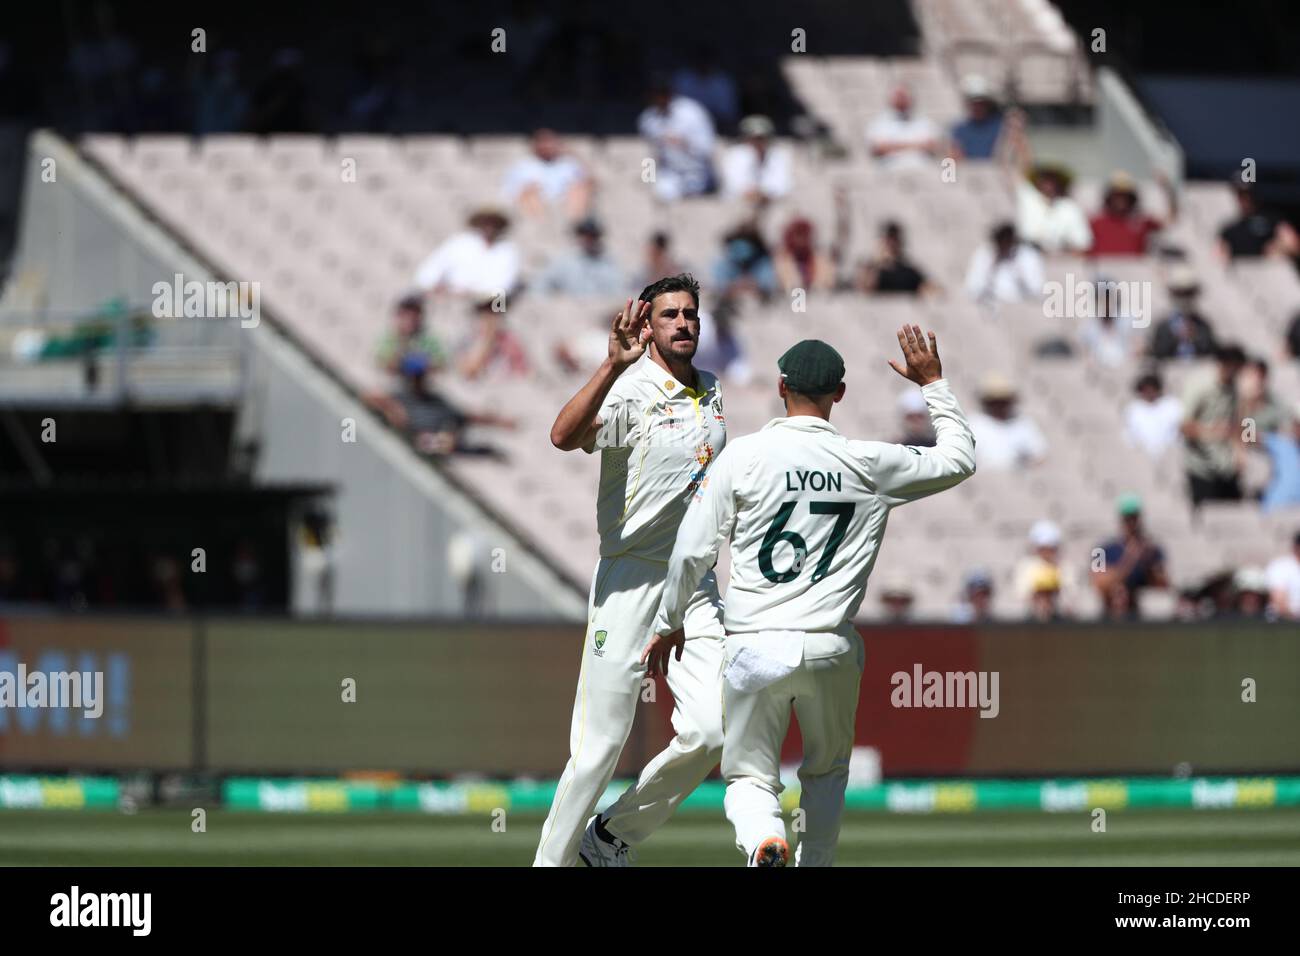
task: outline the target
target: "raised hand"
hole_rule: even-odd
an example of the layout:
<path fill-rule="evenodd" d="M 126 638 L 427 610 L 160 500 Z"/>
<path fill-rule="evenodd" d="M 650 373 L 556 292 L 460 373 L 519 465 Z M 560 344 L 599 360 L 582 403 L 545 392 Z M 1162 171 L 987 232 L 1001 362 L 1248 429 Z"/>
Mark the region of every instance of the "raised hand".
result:
<path fill-rule="evenodd" d="M 645 352 L 649 339 L 649 326 L 648 322 L 650 306 L 648 302 L 629 299 L 624 309 L 614 317 L 609 338 L 609 360 L 617 368 L 624 368 L 636 362 Z"/>
<path fill-rule="evenodd" d="M 938 355 L 936 338 L 934 331 L 928 332 L 928 343 L 919 326 L 904 326 L 898 329 L 897 336 L 905 361 L 905 367 L 892 359 L 888 363 L 898 374 L 919 385 L 923 386 L 939 380 L 943 377 L 941 363 Z"/>

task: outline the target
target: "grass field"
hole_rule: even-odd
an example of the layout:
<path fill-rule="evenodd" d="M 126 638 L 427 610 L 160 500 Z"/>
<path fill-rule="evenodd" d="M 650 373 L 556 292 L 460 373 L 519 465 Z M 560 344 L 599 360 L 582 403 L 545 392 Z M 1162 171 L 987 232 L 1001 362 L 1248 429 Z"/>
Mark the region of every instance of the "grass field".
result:
<path fill-rule="evenodd" d="M 114 812 L 0 810 L 0 865 L 309 865 L 522 866 L 531 862 L 542 818 L 515 814 L 507 819 L 505 832 L 492 832 L 490 817 L 438 817 L 391 814 L 275 814 L 217 811 L 208 813 L 206 833 L 192 833 L 188 811 L 149 810 L 130 815 Z M 1088 814 L 999 813 L 935 816 L 856 814 L 844 818 L 838 865 L 1140 865 L 1187 866 L 1300 865 L 1300 809 L 1268 810 L 1170 811 L 1137 810 L 1109 813 L 1107 833 L 1093 833 Z M 634 865 L 739 865 L 742 861 L 726 821 L 719 814 L 680 814 L 640 849 Z"/>

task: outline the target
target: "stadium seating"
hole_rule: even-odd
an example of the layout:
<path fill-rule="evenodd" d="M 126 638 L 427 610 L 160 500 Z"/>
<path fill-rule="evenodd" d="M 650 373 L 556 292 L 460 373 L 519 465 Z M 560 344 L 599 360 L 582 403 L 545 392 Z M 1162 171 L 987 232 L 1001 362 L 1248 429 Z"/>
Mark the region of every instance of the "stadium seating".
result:
<path fill-rule="evenodd" d="M 779 412 L 772 381 L 775 358 L 797 337 L 819 336 L 838 346 L 848 359 L 849 398 L 836 410 L 836 425 L 853 436 L 894 439 L 899 425 L 894 401 L 905 385 L 886 366 L 897 324 L 911 321 L 936 330 L 957 394 L 972 411 L 980 378 L 996 370 L 1018 382 L 1024 412 L 1039 423 L 1051 445 L 1046 464 L 1017 474 L 983 473 L 956 491 L 897 512 L 879 568 L 913 583 L 918 617 L 945 619 L 968 569 L 982 566 L 994 574 L 998 613 L 1018 617 L 1025 609 L 1009 585 L 1031 523 L 1051 517 L 1064 529 L 1064 560 L 1084 575 L 1092 548 L 1115 532 L 1114 498 L 1130 489 L 1144 496 L 1148 526 L 1167 551 L 1174 581 L 1189 584 L 1217 570 L 1262 563 L 1282 550 L 1300 516 L 1263 518 L 1251 504 L 1209 507 L 1198 520 L 1188 508 L 1178 454 L 1156 463 L 1124 445 L 1120 418 L 1138 365 L 1112 371 L 1093 368 L 1081 358 L 1037 359 L 1033 347 L 1042 338 L 1063 337 L 1078 346 L 1076 320 L 1045 317 L 1040 303 L 986 312 L 967 301 L 960 288 L 969 258 L 991 223 L 1014 212 L 1008 183 L 998 169 L 966 163 L 953 184 L 932 173 L 882 173 L 864 155 L 861 130 L 900 78 L 912 84 L 921 109 L 945 123 L 961 110 L 954 85 L 936 60 L 821 60 L 799 56 L 785 70 L 802 99 L 851 147 L 849 159 L 832 164 L 798 148 L 795 196 L 774 204 L 764 220 L 771 236 L 795 213 L 812 218 L 824 245 L 833 229 L 835 188 L 846 188 L 853 220 L 847 261 L 867 255 L 881 220 L 895 217 L 907 230 L 911 257 L 943 288 L 942 296 L 924 301 L 838 294 L 809 298 L 806 314 L 794 314 L 787 299 L 744 309 L 740 331 L 756 380 L 726 387 L 729 426 L 736 435 L 755 429 Z M 303 347 L 358 392 L 384 385 L 371 357 L 395 298 L 410 287 L 414 266 L 477 206 L 496 200 L 504 170 L 527 149 L 522 137 L 240 137 L 122 137 L 86 136 L 82 149 L 142 204 L 225 274 L 261 281 L 264 307 Z M 618 303 L 558 300 L 525 294 L 508 304 L 508 323 L 526 343 L 535 368 L 526 379 L 439 380 L 439 388 L 467 409 L 488 408 L 517 417 L 519 429 L 490 436 L 506 459 L 456 458 L 445 465 L 585 589 L 595 551 L 593 457 L 557 454 L 546 439 L 553 415 L 577 384 L 551 358 L 554 345 L 605 325 Z M 1300 284 L 1289 267 L 1268 261 L 1226 269 L 1214 258 L 1213 235 L 1232 210 L 1225 186 L 1191 185 L 1167 240 L 1181 246 L 1203 280 L 1203 306 L 1220 334 L 1272 359 L 1286 320 L 1300 300 Z M 743 215 L 740 206 L 712 197 L 660 208 L 639 176 L 644 146 L 633 138 L 575 139 L 572 145 L 599 179 L 598 203 L 611 253 L 626 265 L 638 264 L 646 237 L 657 227 L 671 231 L 678 254 L 706 283 L 720 236 Z M 1151 282 L 1156 314 L 1166 302 L 1161 261 L 1147 258 L 1090 263 L 1062 257 L 1049 261 L 1049 279 L 1128 278 Z M 571 242 L 562 222 L 516 220 L 512 234 L 524 253 L 526 276 Z M 466 305 L 442 303 L 431 314 L 432 327 L 453 347 L 469 335 Z M 1274 362 L 1274 391 L 1300 397 L 1300 374 L 1293 363 Z M 958 3 L 921 3 L 927 17 L 950 17 L 950 36 L 963 36 Z M 1169 367 L 1167 389 L 1176 395 L 1195 368 Z M 1075 189 L 1087 208 L 1095 207 L 1101 184 L 1081 181 Z M 1080 614 L 1097 613 L 1096 598 L 1084 587 Z M 1143 613 L 1167 614 L 1170 599 L 1154 598 Z M 864 617 L 880 610 L 869 596 Z"/>

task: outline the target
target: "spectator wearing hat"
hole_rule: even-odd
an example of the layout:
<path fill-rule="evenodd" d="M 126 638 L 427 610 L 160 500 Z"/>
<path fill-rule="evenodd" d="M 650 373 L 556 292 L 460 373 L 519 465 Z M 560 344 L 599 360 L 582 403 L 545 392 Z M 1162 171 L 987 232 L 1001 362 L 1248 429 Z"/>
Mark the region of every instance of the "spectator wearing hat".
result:
<path fill-rule="evenodd" d="M 535 284 L 537 289 L 546 293 L 578 297 L 617 296 L 627 287 L 627 278 L 623 270 L 608 254 L 603 243 L 604 232 L 600 222 L 590 217 L 579 221 L 573 229 L 576 248 L 551 260 L 538 277 Z"/>
<path fill-rule="evenodd" d="M 1234 608 L 1236 616 L 1253 620 L 1263 620 L 1268 612 L 1269 597 L 1267 575 L 1264 569 L 1257 567 L 1244 567 L 1236 571 L 1232 580 L 1235 593 Z"/>
<path fill-rule="evenodd" d="M 1150 357 L 1158 360 L 1203 358 L 1214 355 L 1216 348 L 1215 336 L 1210 321 L 1198 310 L 1197 303 L 1200 290 L 1199 279 L 1190 267 L 1180 264 L 1172 269 L 1167 283 L 1171 301 L 1171 309 L 1154 327 L 1148 349 Z"/>
<path fill-rule="evenodd" d="M 942 137 L 941 130 L 931 119 L 915 112 L 912 94 L 906 86 L 898 85 L 890 94 L 887 110 L 873 119 L 867 127 L 865 137 L 870 154 L 883 169 L 896 170 L 929 168 L 938 156 Z"/>
<path fill-rule="evenodd" d="M 1102 543 L 1100 549 L 1103 555 L 1102 568 L 1093 568 L 1093 582 L 1108 610 L 1113 610 L 1116 598 L 1109 592 L 1116 587 L 1122 587 L 1127 593 L 1129 615 L 1136 613 L 1136 600 L 1144 588 L 1167 588 L 1169 584 L 1163 549 L 1149 537 L 1142 523 L 1142 501 L 1136 494 L 1125 494 L 1117 501 L 1117 511 L 1120 518 L 1120 531 L 1118 536 Z"/>
<path fill-rule="evenodd" d="M 1093 235 L 1091 254 L 1095 256 L 1118 256 L 1143 255 L 1148 252 L 1150 237 L 1164 228 L 1165 223 L 1141 210 L 1137 182 L 1127 172 L 1117 171 L 1109 179 L 1104 196 L 1101 211 L 1091 219 L 1089 224 Z M 1177 217 L 1176 198 L 1166 178 L 1160 175 L 1159 180 L 1167 195 L 1171 222 Z"/>
<path fill-rule="evenodd" d="M 1261 497 L 1261 509 L 1267 513 L 1280 509 L 1300 506 L 1300 401 L 1293 408 L 1289 420 L 1282 430 L 1262 433 L 1261 440 L 1269 459 L 1270 477 Z"/>
<path fill-rule="evenodd" d="M 976 459 L 979 468 L 995 471 L 1009 471 L 1036 465 L 1045 459 L 1048 446 L 1038 426 L 1030 419 L 1017 411 L 1017 393 L 1011 382 L 1000 375 L 994 374 L 984 378 L 980 391 L 981 411 L 970 415 L 970 426 L 976 440 Z"/>
<path fill-rule="evenodd" d="M 722 239 L 722 251 L 713 268 L 715 287 L 724 301 L 737 301 L 744 295 L 754 295 L 766 302 L 776 292 L 778 284 L 777 276 L 772 256 L 757 226 L 752 221 L 741 224 L 729 231 Z"/>
<path fill-rule="evenodd" d="M 950 129 L 953 153 L 958 158 L 977 160 L 995 159 L 1002 136 L 1004 119 L 992 87 L 982 75 L 969 74 L 961 80 L 960 88 L 964 101 L 966 116 Z"/>
<path fill-rule="evenodd" d="M 1165 395 L 1161 376 L 1153 370 L 1139 376 L 1134 386 L 1134 396 L 1124 408 L 1124 436 L 1130 447 L 1138 448 L 1153 460 L 1163 457 L 1180 439 L 1183 414 L 1182 402 L 1175 396 Z"/>
<path fill-rule="evenodd" d="M 526 215 L 536 217 L 555 207 L 562 208 L 569 219 L 579 219 L 587 214 L 592 199 L 593 182 L 588 172 L 578 160 L 566 152 L 562 140 L 552 129 L 538 129 L 532 134 L 529 156 L 510 166 L 502 187 L 502 200 Z"/>
<path fill-rule="evenodd" d="M 654 192 L 659 201 L 670 202 L 683 198 L 713 192 L 717 186 L 712 158 L 715 144 L 714 123 L 707 109 L 693 99 L 673 93 L 670 83 L 661 76 L 651 81 L 647 96 L 647 105 L 638 119 L 638 131 L 650 146 L 655 162 Z"/>
<path fill-rule="evenodd" d="M 1184 415 L 1181 428 L 1184 439 L 1185 465 L 1193 508 L 1208 500 L 1241 500 L 1242 494 L 1239 477 L 1242 459 L 1241 429 L 1236 379 L 1245 363 L 1245 356 L 1239 346 L 1229 344 L 1218 347 L 1214 371 L 1189 381 L 1183 401 Z"/>
<path fill-rule="evenodd" d="M 882 223 L 878 251 L 875 257 L 859 264 L 852 285 L 855 290 L 869 294 L 906 294 L 915 295 L 933 290 L 922 271 L 909 258 L 905 250 L 905 240 L 902 227 L 898 222 L 890 220 Z"/>
<path fill-rule="evenodd" d="M 1253 184 L 1244 182 L 1234 175 L 1231 183 L 1238 208 L 1238 217 L 1221 227 L 1219 235 L 1219 254 L 1225 261 L 1240 258 L 1256 258 L 1264 256 L 1296 256 L 1300 251 L 1300 238 L 1290 224 L 1273 213 L 1258 206 Z"/>
<path fill-rule="evenodd" d="M 1266 581 L 1269 593 L 1269 613 L 1274 617 L 1289 620 L 1300 620 L 1300 531 L 1293 538 L 1291 551 L 1274 559 L 1265 568 Z"/>
<path fill-rule="evenodd" d="M 720 168 L 723 194 L 728 198 L 741 199 L 759 205 L 786 197 L 792 189 L 792 159 L 789 147 L 773 143 L 774 127 L 768 116 L 752 115 L 744 118 L 739 125 L 741 141 L 731 146 L 724 152 Z"/>
<path fill-rule="evenodd" d="M 1059 569 L 1044 565 L 1036 569 L 1028 580 L 1030 594 L 1028 606 L 1028 616 L 1030 620 L 1041 623 L 1048 623 L 1061 620 L 1065 617 L 1061 608 L 1061 582 Z"/>
<path fill-rule="evenodd" d="M 773 258 L 779 284 L 788 291 L 799 289 L 807 291 L 817 290 L 828 291 L 834 287 L 836 270 L 832 258 L 825 252 L 817 248 L 813 223 L 806 218 L 798 217 L 788 223 L 782 233 L 781 241 Z"/>
<path fill-rule="evenodd" d="M 472 213 L 465 230 L 450 237 L 437 247 L 416 269 L 415 283 L 423 292 L 468 297 L 478 300 L 508 296 L 518 286 L 520 279 L 520 254 L 514 243 L 504 238 L 510 220 L 498 210 L 485 208 Z"/>
<path fill-rule="evenodd" d="M 1014 225 L 1007 221 L 996 225 L 991 232 L 989 241 L 976 248 L 969 264 L 964 285 L 968 296 L 977 303 L 988 306 L 1036 299 L 1043 294 L 1044 268 L 1042 256 L 1036 248 L 1020 239 Z"/>
<path fill-rule="evenodd" d="M 993 619 L 992 607 L 994 586 L 992 578 L 986 570 L 977 569 L 970 572 L 965 579 L 961 596 L 951 613 L 950 620 L 958 624 L 970 624 L 987 622 Z"/>
<path fill-rule="evenodd" d="M 894 443 L 918 447 L 933 447 L 936 443 L 936 437 L 924 397 L 917 389 L 909 389 L 899 394 L 895 404 L 901 418 L 902 433 Z"/>
<path fill-rule="evenodd" d="M 1041 582 L 1044 570 L 1050 572 L 1056 583 L 1056 606 L 1060 613 L 1070 615 L 1078 608 L 1080 583 L 1077 575 L 1061 564 L 1061 531 L 1055 523 L 1046 519 L 1040 519 L 1032 525 L 1027 537 L 1029 552 L 1017 561 L 1012 573 L 1012 592 L 1025 608 L 1031 608 L 1037 582 Z"/>
<path fill-rule="evenodd" d="M 914 603 L 914 595 L 910 584 L 902 577 L 894 577 L 886 580 L 880 592 L 880 602 L 884 619 L 891 623 L 903 623 L 910 620 Z"/>
<path fill-rule="evenodd" d="M 1009 139 L 1017 210 L 1015 223 L 1017 232 L 1021 239 L 1034 245 L 1046 254 L 1087 252 L 1093 245 L 1092 233 L 1084 209 L 1068 194 L 1073 176 L 1062 164 L 1034 163 L 1022 115 L 1017 112 L 1010 118 Z"/>

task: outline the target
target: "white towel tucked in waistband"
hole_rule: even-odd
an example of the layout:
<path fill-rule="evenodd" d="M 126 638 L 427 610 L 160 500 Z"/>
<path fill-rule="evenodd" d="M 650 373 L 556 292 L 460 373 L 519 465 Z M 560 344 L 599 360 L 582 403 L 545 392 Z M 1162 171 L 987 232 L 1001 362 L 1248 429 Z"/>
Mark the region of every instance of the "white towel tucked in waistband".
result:
<path fill-rule="evenodd" d="M 787 676 L 799 667 L 803 659 L 805 634 L 799 631 L 767 631 L 732 635 L 728 635 L 727 642 L 730 659 L 725 675 L 727 681 L 737 692 L 754 693 Z"/>

